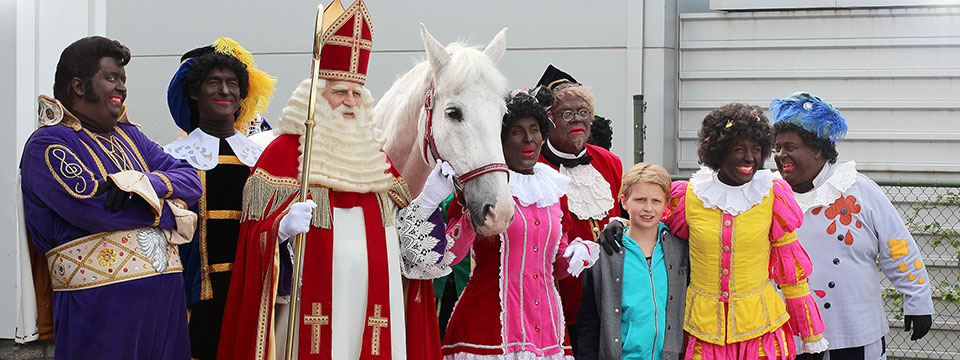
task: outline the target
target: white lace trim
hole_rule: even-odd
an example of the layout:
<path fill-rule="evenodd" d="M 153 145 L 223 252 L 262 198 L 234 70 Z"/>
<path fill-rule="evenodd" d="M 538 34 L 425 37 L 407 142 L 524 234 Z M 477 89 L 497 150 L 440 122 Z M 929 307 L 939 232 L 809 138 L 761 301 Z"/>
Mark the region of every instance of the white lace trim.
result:
<path fill-rule="evenodd" d="M 227 138 L 226 140 L 233 150 L 235 154 L 242 163 L 250 167 L 254 167 L 263 151 L 265 149 L 238 131 L 232 136 Z"/>
<path fill-rule="evenodd" d="M 749 182 L 739 186 L 732 186 L 722 183 L 718 178 L 717 172 L 707 167 L 703 167 L 693 175 L 690 180 L 693 192 L 702 202 L 705 208 L 719 209 L 731 215 L 736 216 L 761 203 L 768 195 L 773 182 L 774 176 L 769 170 L 759 170 Z"/>
<path fill-rule="evenodd" d="M 811 343 L 803 343 L 802 346 L 801 353 L 818 353 L 823 352 L 827 350 L 829 346 L 829 344 L 826 338 L 821 338 L 819 341 Z"/>
<path fill-rule="evenodd" d="M 210 135 L 197 128 L 187 136 L 164 146 L 163 150 L 175 158 L 187 161 L 193 167 L 200 170 L 210 170 L 217 166 L 219 153 L 219 138 Z M 258 159 L 263 151 L 262 147 L 235 130 L 235 134 L 226 139 L 240 161 L 250 167 L 255 166 Z"/>
<path fill-rule="evenodd" d="M 570 168 L 561 166 L 559 172 L 571 179 L 567 193 L 569 210 L 580 220 L 587 220 L 591 219 L 600 220 L 604 219 L 615 203 L 610 190 L 610 185 L 594 166 L 577 166 Z"/>
<path fill-rule="evenodd" d="M 509 187 L 512 193 L 517 199 L 521 206 L 525 207 L 535 203 L 540 208 L 547 207 L 557 203 L 565 193 L 570 182 L 569 178 L 561 174 L 547 165 L 542 163 L 537 163 L 534 167 L 534 174 L 522 174 L 509 170 L 510 176 Z"/>
<path fill-rule="evenodd" d="M 458 353 L 446 355 L 443 356 L 443 360 L 574 360 L 574 356 L 567 356 L 562 353 L 544 356 L 538 355 L 529 351 L 521 351 L 508 354 L 500 355 L 482 355 L 467 353 Z"/>
<path fill-rule="evenodd" d="M 441 240 L 430 235 L 437 225 L 428 220 L 435 209 L 421 207 L 418 198 L 406 207 L 398 211 L 397 220 L 400 239 L 402 260 L 401 265 L 402 275 L 407 278 L 414 279 L 435 279 L 449 274 L 452 270 L 450 266 L 456 256 L 450 251 L 455 241 L 448 236 L 445 237 L 447 241 L 443 254 L 433 250 Z"/>
<path fill-rule="evenodd" d="M 830 204 L 855 184 L 857 177 L 856 165 L 854 161 L 847 162 L 834 165 L 829 163 L 826 163 L 820 173 L 814 180 L 815 187 L 810 191 L 803 193 L 794 192 L 795 199 L 803 212 L 818 206 L 825 206 Z M 825 175 L 825 179 L 820 178 Z"/>

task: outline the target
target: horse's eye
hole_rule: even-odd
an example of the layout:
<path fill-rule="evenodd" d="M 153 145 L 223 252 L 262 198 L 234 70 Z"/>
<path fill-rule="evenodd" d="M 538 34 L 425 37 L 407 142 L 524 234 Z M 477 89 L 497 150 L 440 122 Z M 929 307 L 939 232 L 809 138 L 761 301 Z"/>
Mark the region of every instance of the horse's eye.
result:
<path fill-rule="evenodd" d="M 462 114 L 461 110 L 457 107 L 450 107 L 445 110 L 446 116 L 453 120 L 458 121 L 462 121 Z"/>

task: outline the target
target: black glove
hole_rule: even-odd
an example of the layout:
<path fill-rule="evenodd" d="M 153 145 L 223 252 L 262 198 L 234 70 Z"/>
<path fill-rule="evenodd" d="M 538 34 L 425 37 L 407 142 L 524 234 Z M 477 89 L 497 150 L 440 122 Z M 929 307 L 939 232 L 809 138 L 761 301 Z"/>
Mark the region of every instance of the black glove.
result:
<path fill-rule="evenodd" d="M 904 331 L 911 331 L 911 324 L 913 328 L 913 332 L 911 336 L 911 340 L 915 341 L 925 336 L 932 326 L 932 315 L 904 315 Z"/>
<path fill-rule="evenodd" d="M 121 210 L 121 209 L 126 210 L 135 199 L 140 199 L 139 195 L 124 191 L 118 187 L 116 185 L 109 177 L 106 181 L 100 183 L 95 195 L 98 196 L 106 193 L 105 201 L 104 204 L 106 208 L 114 212 Z"/>
<path fill-rule="evenodd" d="M 601 232 L 596 242 L 600 244 L 608 256 L 618 252 L 619 252 L 622 246 L 622 238 L 624 226 L 620 221 L 614 220 L 610 220 Z"/>

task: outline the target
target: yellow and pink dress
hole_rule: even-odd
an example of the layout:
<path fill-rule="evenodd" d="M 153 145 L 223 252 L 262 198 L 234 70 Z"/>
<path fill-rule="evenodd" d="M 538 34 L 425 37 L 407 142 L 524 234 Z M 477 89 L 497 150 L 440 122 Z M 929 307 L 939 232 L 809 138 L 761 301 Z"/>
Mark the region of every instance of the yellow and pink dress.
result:
<path fill-rule="evenodd" d="M 715 171 L 703 167 L 688 181 L 678 181 L 673 184 L 665 222 L 677 236 L 689 239 L 690 263 L 690 281 L 686 296 L 684 329 L 689 336 L 684 359 L 792 359 L 797 354 L 792 336 L 800 335 L 804 342 L 802 352 L 826 351 L 827 345 L 822 336 L 824 328 L 818 309 L 810 293 L 806 279 L 812 270 L 811 261 L 797 240 L 795 229 L 801 225 L 803 216 L 793 197 L 790 186 L 767 170 L 758 171 L 750 182 L 739 186 L 731 186 L 720 182 Z M 771 279 L 782 289 L 783 295 L 779 294 Z"/>

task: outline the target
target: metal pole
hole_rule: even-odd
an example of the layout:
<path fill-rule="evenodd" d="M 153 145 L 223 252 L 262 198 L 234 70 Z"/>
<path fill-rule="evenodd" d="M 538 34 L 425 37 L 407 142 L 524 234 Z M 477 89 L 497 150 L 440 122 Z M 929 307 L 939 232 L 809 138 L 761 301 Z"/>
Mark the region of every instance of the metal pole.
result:
<path fill-rule="evenodd" d="M 308 180 L 311 162 L 311 152 L 313 144 L 313 133 L 316 122 L 314 116 L 316 101 L 316 82 L 318 78 L 321 46 L 320 38 L 323 27 L 323 5 L 318 5 L 313 42 L 313 50 L 312 67 L 307 116 L 305 123 L 305 135 L 300 183 L 299 202 L 307 201 L 308 189 Z M 302 279 L 303 261 L 303 254 L 305 250 L 305 233 L 301 233 L 296 236 L 296 241 L 294 253 L 294 263 L 293 280 L 291 284 L 290 305 L 286 338 L 285 359 L 291 360 L 296 349 L 294 335 L 298 324 L 299 312 L 299 292 Z"/>
<path fill-rule="evenodd" d="M 635 94 L 633 97 L 634 135 L 634 163 L 636 163 L 644 161 L 644 147 L 645 133 L 644 114 L 646 107 L 644 100 L 644 96 L 641 94 Z"/>

